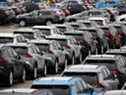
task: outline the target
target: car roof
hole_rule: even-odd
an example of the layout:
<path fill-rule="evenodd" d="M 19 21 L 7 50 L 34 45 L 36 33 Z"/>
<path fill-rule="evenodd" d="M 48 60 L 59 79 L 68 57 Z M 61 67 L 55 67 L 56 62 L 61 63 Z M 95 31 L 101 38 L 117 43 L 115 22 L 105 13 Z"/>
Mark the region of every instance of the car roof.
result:
<path fill-rule="evenodd" d="M 62 77 L 56 76 L 58 77 L 54 76 L 56 77 L 50 77 L 40 78 L 36 80 L 35 79 L 32 83 L 32 85 L 68 85 L 69 86 L 73 84 L 73 81 L 71 81 L 75 79 L 72 77 Z"/>
<path fill-rule="evenodd" d="M 105 92 L 105 94 L 103 95 L 125 95 L 126 94 L 126 90 L 112 90 Z"/>
<path fill-rule="evenodd" d="M 48 44 L 52 43 L 52 41 L 44 39 L 39 40 L 41 39 L 37 40 L 31 40 L 27 43 L 39 43 L 44 44 Z"/>
<path fill-rule="evenodd" d="M 0 32 L 0 37 L 14 37 L 14 34 L 13 33 L 9 33 L 5 32 L 7 33 L 3 32 L 5 33 Z"/>
<path fill-rule="evenodd" d="M 85 64 L 87 65 L 73 65 L 65 69 L 64 72 L 93 72 L 97 73 L 101 71 L 102 68 L 103 70 L 104 66 L 94 65 L 89 65 Z"/>
<path fill-rule="evenodd" d="M 0 90 L 0 94 L 4 93 L 2 94 L 6 93 L 23 93 L 27 94 L 32 93 L 37 91 L 37 89 L 24 88 L 17 88 L 13 89 L 9 88 L 11 89 L 6 89 Z M 10 94 L 8 94 L 8 95 L 9 95 Z"/>
<path fill-rule="evenodd" d="M 31 32 L 31 33 L 35 31 L 31 28 L 19 28 L 14 31 L 15 32 Z"/>
<path fill-rule="evenodd" d="M 51 29 L 55 27 L 53 26 L 42 26 L 38 25 L 40 26 L 36 25 L 31 28 L 36 29 Z"/>
<path fill-rule="evenodd" d="M 110 49 L 105 52 L 108 54 L 110 53 L 111 54 L 126 54 L 126 49 Z"/>
<path fill-rule="evenodd" d="M 14 46 L 25 47 L 30 46 L 26 43 L 8 43 L 4 45 L 7 46 Z"/>
<path fill-rule="evenodd" d="M 68 37 L 64 35 L 49 35 L 51 36 L 47 36 L 46 38 L 50 38 L 59 39 L 69 39 L 73 37 Z"/>
<path fill-rule="evenodd" d="M 108 18 L 105 17 L 89 17 L 89 20 L 104 20 Z"/>
<path fill-rule="evenodd" d="M 100 60 L 104 60 L 102 59 L 107 60 L 115 60 L 117 56 L 118 55 L 110 55 L 104 54 L 101 54 L 97 55 L 91 55 L 87 56 L 86 60 L 87 59 Z"/>

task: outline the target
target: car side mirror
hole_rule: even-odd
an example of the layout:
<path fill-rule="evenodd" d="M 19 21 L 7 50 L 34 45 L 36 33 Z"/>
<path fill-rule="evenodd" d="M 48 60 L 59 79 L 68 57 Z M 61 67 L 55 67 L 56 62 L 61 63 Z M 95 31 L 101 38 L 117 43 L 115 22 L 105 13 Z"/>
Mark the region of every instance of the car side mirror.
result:
<path fill-rule="evenodd" d="M 17 55 L 14 57 L 19 60 L 21 59 L 21 56 Z"/>

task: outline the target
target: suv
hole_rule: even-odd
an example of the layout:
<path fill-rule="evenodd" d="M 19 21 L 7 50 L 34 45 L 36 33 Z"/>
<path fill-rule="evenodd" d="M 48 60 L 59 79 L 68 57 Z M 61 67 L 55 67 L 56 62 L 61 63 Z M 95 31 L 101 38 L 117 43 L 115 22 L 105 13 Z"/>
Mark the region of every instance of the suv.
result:
<path fill-rule="evenodd" d="M 51 61 L 47 61 L 51 64 L 49 65 L 48 63 L 47 67 L 50 72 L 57 73 L 59 69 L 64 69 L 67 65 L 68 63 L 67 58 L 63 52 L 60 48 L 60 46 L 58 42 L 54 41 L 44 40 L 45 39 L 41 40 L 33 40 L 29 41 L 29 43 L 34 44 L 36 45 L 43 54 L 49 57 L 51 57 L 50 60 Z"/>
<path fill-rule="evenodd" d="M 0 45 L 0 77 L 1 75 L 0 80 L 0 84 L 4 85 L 5 87 L 5 85 L 12 86 L 14 84 L 14 80 L 21 80 L 23 82 L 25 81 L 26 75 L 25 62 L 20 59 L 20 55 L 19 57 L 18 55 L 11 47 L 3 45 Z"/>
<path fill-rule="evenodd" d="M 36 80 L 33 81 L 32 84 L 31 88 L 39 89 L 43 90 L 43 89 L 48 91 L 48 90 L 52 92 L 53 94 L 54 95 L 80 95 L 78 94 L 83 95 L 97 95 L 98 93 L 88 84 L 84 82 L 81 78 L 67 77 L 45 77 L 47 78 L 43 78 Z"/>
<path fill-rule="evenodd" d="M 73 37 L 69 37 L 62 35 L 51 35 L 53 36 L 46 37 L 46 39 L 51 40 L 55 40 L 56 41 L 61 45 L 62 49 L 67 51 L 67 53 L 68 51 L 70 55 L 69 58 L 72 64 L 78 63 L 78 62 L 82 61 L 82 57 L 81 46 L 78 45 L 76 41 Z M 80 61 L 77 61 L 78 60 Z"/>
<path fill-rule="evenodd" d="M 118 78 L 120 83 L 119 85 L 119 89 L 123 84 L 125 80 L 126 74 L 125 70 L 126 72 L 126 67 L 125 69 L 126 65 L 126 62 L 124 57 L 119 55 L 108 55 L 104 54 L 102 55 L 90 55 L 85 59 L 84 64 L 89 64 L 102 65 L 106 65 L 114 76 Z"/>
<path fill-rule="evenodd" d="M 119 81 L 114 78 L 106 66 L 92 65 L 74 65 L 72 66 L 71 66 L 65 69 L 63 73 L 62 72 L 62 76 L 68 76 L 81 77 L 84 81 L 97 88 L 104 86 L 103 87 L 103 88 L 111 90 L 110 89 L 114 90 L 112 89 L 117 89 Z"/>
<path fill-rule="evenodd" d="M 52 23 L 60 23 L 64 21 L 64 17 L 62 16 L 55 15 L 55 13 L 54 13 L 50 10 L 40 10 L 36 11 L 33 11 L 33 12 L 21 15 L 18 15 L 16 18 L 17 23 L 21 26 L 31 25 L 44 24 L 48 25 Z"/>

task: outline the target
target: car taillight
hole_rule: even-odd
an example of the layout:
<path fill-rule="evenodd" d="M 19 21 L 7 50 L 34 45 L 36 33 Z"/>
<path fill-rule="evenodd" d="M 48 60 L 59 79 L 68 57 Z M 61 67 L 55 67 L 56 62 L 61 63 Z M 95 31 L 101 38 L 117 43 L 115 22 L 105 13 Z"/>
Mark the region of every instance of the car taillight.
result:
<path fill-rule="evenodd" d="M 112 73 L 114 76 L 119 74 L 119 73 L 118 69 L 112 69 Z"/>
<path fill-rule="evenodd" d="M 65 44 L 65 48 L 71 49 L 70 48 L 70 46 L 66 45 Z"/>
<path fill-rule="evenodd" d="M 52 50 L 48 50 L 49 53 L 53 54 L 53 51 Z"/>
<path fill-rule="evenodd" d="M 32 58 L 32 55 L 28 53 L 26 53 L 25 56 L 27 58 Z"/>
<path fill-rule="evenodd" d="M 0 64 L 6 64 L 7 62 L 1 55 L 0 58 Z"/>

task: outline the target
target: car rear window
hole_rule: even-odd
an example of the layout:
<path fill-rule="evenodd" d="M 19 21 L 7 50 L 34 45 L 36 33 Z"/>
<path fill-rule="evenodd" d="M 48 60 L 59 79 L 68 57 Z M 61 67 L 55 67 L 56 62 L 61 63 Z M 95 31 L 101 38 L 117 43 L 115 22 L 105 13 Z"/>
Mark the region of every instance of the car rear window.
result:
<path fill-rule="evenodd" d="M 30 39 L 34 39 L 34 33 L 30 32 L 14 32 L 14 34 L 20 34 L 24 36 L 25 38 Z"/>
<path fill-rule="evenodd" d="M 48 51 L 50 47 L 50 45 L 48 44 L 44 44 L 40 43 L 42 44 L 38 43 L 35 43 L 36 47 L 37 45 L 40 51 L 48 52 Z"/>
<path fill-rule="evenodd" d="M 13 41 L 14 39 L 10 37 L 0 37 L 0 43 L 13 43 Z"/>
<path fill-rule="evenodd" d="M 64 71 L 63 76 L 67 76 L 80 77 L 86 82 L 92 85 L 96 82 L 98 81 L 98 74 L 94 72 L 65 72 Z"/>
<path fill-rule="evenodd" d="M 69 86 L 63 85 L 33 85 L 32 88 L 43 90 L 47 90 L 51 92 L 52 94 L 49 95 L 70 95 L 70 91 Z"/>
<path fill-rule="evenodd" d="M 28 53 L 28 48 L 27 47 L 19 46 L 11 46 L 16 52 L 17 53 L 21 55 L 26 55 L 24 54 Z"/>
<path fill-rule="evenodd" d="M 86 60 L 85 63 L 86 64 L 101 65 L 104 65 L 108 67 L 110 71 L 111 70 L 114 69 L 118 66 L 117 65 L 115 60 Z"/>

